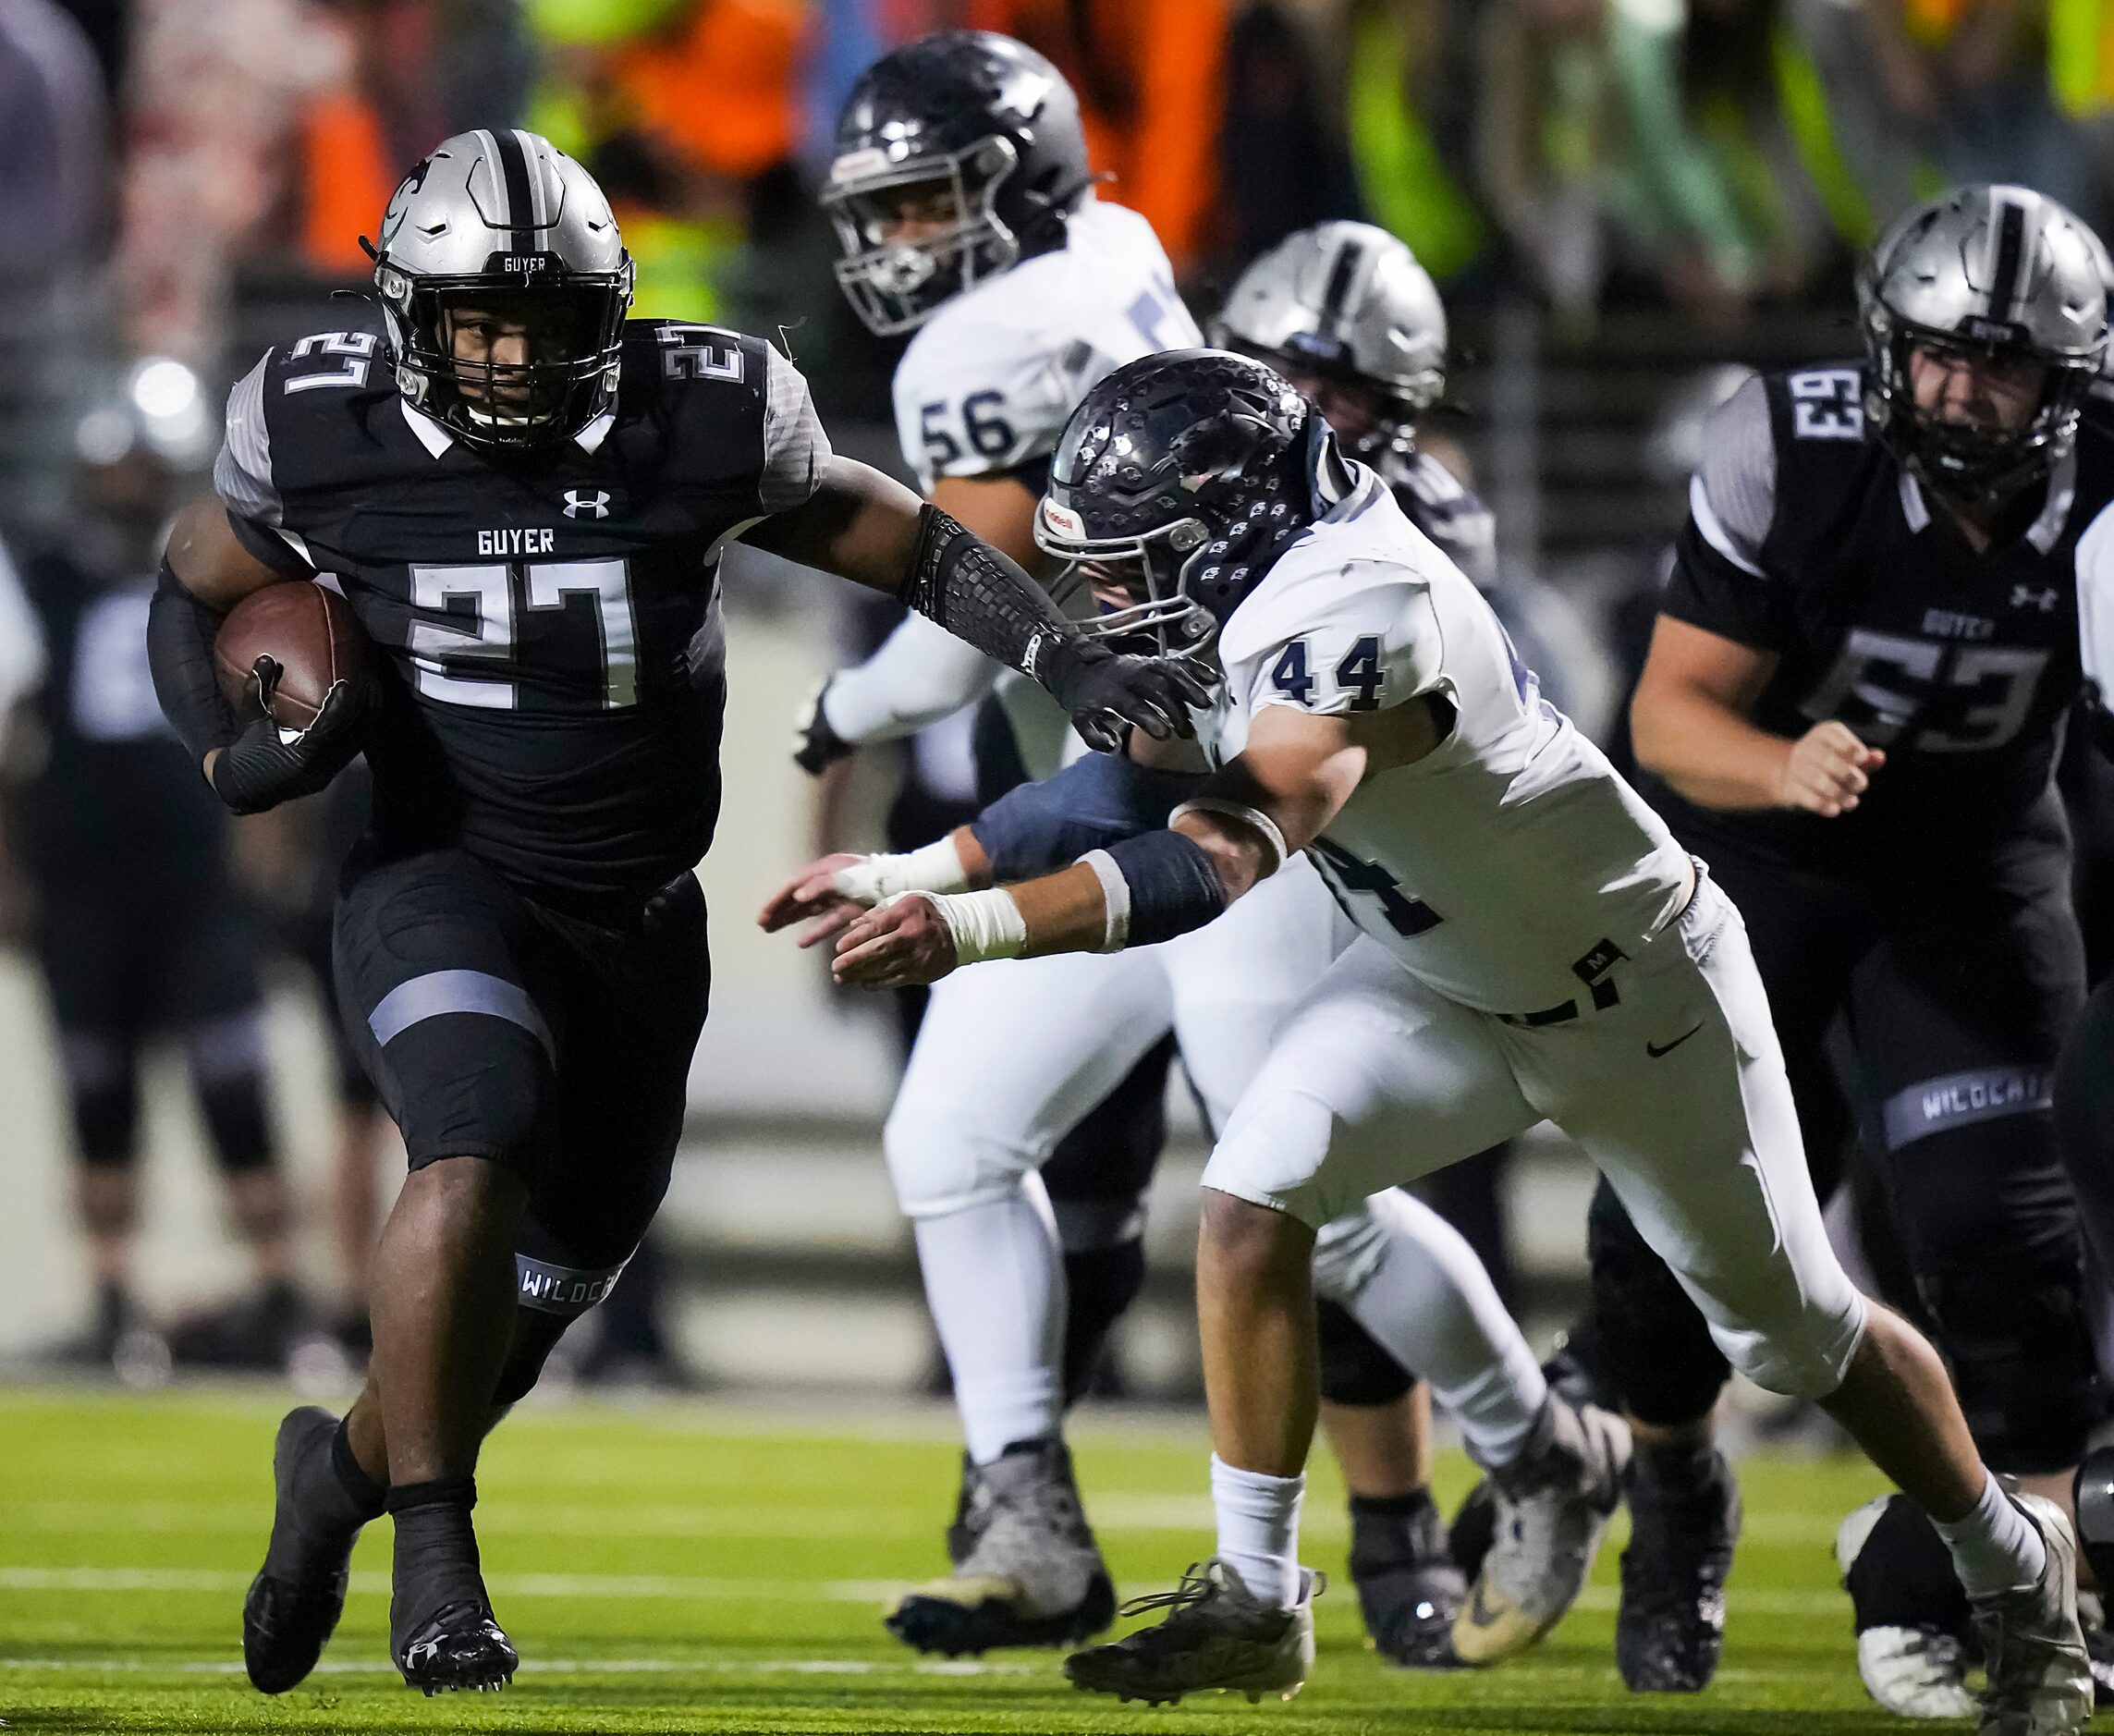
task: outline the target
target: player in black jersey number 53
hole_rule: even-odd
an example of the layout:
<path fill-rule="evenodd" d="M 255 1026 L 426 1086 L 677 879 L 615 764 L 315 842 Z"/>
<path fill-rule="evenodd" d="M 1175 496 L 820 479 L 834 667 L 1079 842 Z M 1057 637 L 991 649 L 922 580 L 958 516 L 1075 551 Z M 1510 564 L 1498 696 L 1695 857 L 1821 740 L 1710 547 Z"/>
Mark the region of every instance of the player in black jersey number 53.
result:
<path fill-rule="evenodd" d="M 150 622 L 153 671 L 165 709 L 221 797 L 243 813 L 318 789 L 362 748 L 374 775 L 374 816 L 341 886 L 335 943 L 342 1009 L 405 1141 L 411 1168 L 373 1262 L 372 1375 L 346 1420 L 302 1408 L 281 1424 L 274 1464 L 279 1498 L 268 1556 L 245 1604 L 245 1661 L 258 1688 L 284 1692 L 308 1674 L 340 1612 L 353 1537 L 385 1508 L 397 1522 L 391 1652 L 409 1682 L 425 1689 L 503 1685 L 518 1661 L 486 1599 L 470 1519 L 481 1436 L 531 1387 L 557 1336 L 615 1283 L 665 1192 L 709 983 L 702 895 L 691 874 L 716 822 L 724 645 L 715 591 L 719 552 L 737 537 L 888 593 L 1050 690 L 1092 737 L 1173 733 L 1205 695 L 1184 670 L 1089 644 L 1016 565 L 891 480 L 833 454 L 800 373 L 765 343 L 713 327 L 626 321 L 633 272 L 604 196 L 585 171 L 532 133 L 481 130 L 449 139 L 400 185 L 383 217 L 374 277 L 385 329 L 320 334 L 269 353 L 233 391 L 216 492 L 178 519 Z M 363 685 L 341 683 L 303 735 L 235 716 L 217 691 L 211 650 L 220 615 L 261 586 L 324 577 L 344 593 L 378 654 Z"/>
<path fill-rule="evenodd" d="M 2086 397 L 2108 342 L 2100 243 L 2071 214 L 2025 188 L 1972 185 L 1911 212 L 1878 246 L 1862 286 L 1865 361 L 1752 379 L 1714 417 L 1632 714 L 1638 760 L 1665 781 L 1647 793 L 1743 911 L 1783 1046 L 1809 1159 L 1825 1195 L 1854 1135 L 1876 1162 L 1912 1280 L 1986 1461 L 2061 1502 L 2102 1404 L 2084 1317 L 2077 1204 L 2059 1157 L 2049 1098 L 2058 1047 L 2083 998 L 2083 960 L 2070 896 L 2068 836 L 2049 780 L 2061 722 L 2080 690 L 2078 594 L 2099 576 L 2114 498 L 2114 436 Z M 1697 1314 L 1604 1186 L 1590 1217 L 1595 1305 L 1610 1362 L 1638 1425 L 1618 1652 L 1632 1689 L 1695 1689 L 1714 1668 L 1738 1506 L 1729 1469 L 1709 1445 L 1707 1419 L 1727 1372 Z M 1876 1505 L 1846 1524 L 1839 1548 L 1856 1606 L 1862 1673 L 1883 1704 L 1916 1717 L 1966 1714 L 1967 1605 L 1921 1517 Z M 1847 1094 L 1827 1052 L 1838 1020 L 1850 1039 Z M 1915 1594 L 1923 1559 L 1946 1595 Z"/>

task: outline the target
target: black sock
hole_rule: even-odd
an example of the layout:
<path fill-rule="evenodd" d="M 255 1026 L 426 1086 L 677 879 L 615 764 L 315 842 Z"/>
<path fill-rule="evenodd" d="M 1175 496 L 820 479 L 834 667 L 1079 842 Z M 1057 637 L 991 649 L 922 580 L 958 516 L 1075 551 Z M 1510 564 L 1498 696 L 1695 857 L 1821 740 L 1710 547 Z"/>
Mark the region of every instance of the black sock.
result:
<path fill-rule="evenodd" d="M 1397 1497 L 1363 1497 L 1353 1494 L 1350 1498 L 1350 1510 L 1354 1518 L 1360 1517 L 1409 1519 L 1416 1517 L 1427 1510 L 1436 1510 L 1436 1503 L 1430 1489 L 1425 1487 Z"/>
<path fill-rule="evenodd" d="M 434 1616 L 450 1605 L 467 1603 L 483 1608 L 486 1602 L 478 1547 L 470 1517 L 476 1498 L 474 1477 L 459 1477 L 391 1487 L 386 1505 L 395 1522 L 394 1592 L 391 1609 L 391 1644 L 398 1656 Z"/>
<path fill-rule="evenodd" d="M 307 1436 L 298 1456 L 287 1466 L 287 1483 L 277 1504 L 264 1570 L 275 1576 L 303 1583 L 342 1572 L 361 1527 L 383 1511 L 384 1492 L 361 1473 L 345 1441 L 345 1425 L 341 1423 L 325 1436 L 320 1433 Z"/>
<path fill-rule="evenodd" d="M 388 1491 L 385 1485 L 370 1477 L 359 1462 L 350 1446 L 348 1424 L 341 1422 L 331 1440 L 330 1463 L 343 1492 L 358 1511 L 362 1522 L 380 1517 L 385 1510 Z"/>
<path fill-rule="evenodd" d="M 1692 1493 L 1714 1482 L 1718 1457 L 1712 1442 L 1706 1438 L 1699 1442 L 1670 1445 L 1637 1445 L 1633 1455 L 1637 1474 L 1672 1494 Z"/>

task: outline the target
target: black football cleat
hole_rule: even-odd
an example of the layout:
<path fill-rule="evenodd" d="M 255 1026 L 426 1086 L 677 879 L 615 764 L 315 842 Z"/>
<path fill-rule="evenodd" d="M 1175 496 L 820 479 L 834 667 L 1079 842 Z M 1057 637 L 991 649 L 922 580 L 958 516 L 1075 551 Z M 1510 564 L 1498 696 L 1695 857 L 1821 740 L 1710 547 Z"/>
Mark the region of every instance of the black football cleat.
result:
<path fill-rule="evenodd" d="M 1631 1538 L 1621 1559 L 1616 1650 L 1619 1673 L 1632 1693 L 1697 1693 L 1710 1684 L 1719 1663 L 1725 1619 L 1725 1587 L 1741 1526 L 1741 1500 L 1732 1469 L 1715 1447 L 1706 1446 L 1683 1458 L 1639 1450 L 1627 1470 L 1624 1491 L 1631 1517 Z"/>
<path fill-rule="evenodd" d="M 1372 1646 L 1394 1663 L 1413 1669 L 1447 1669 L 1460 1667 L 1452 1641 L 1452 1624 L 1467 1595 L 1467 1579 L 1452 1557 L 1444 1522 L 1428 1497 L 1411 1511 L 1377 1510 L 1376 1505 L 1352 1498 L 1350 1568 Z"/>
<path fill-rule="evenodd" d="M 347 1594 L 349 1558 L 361 1522 L 311 1510 L 325 1503 L 345 1504 L 328 1465 L 337 1419 L 320 1407 L 303 1406 L 288 1413 L 278 1427 L 274 1454 L 275 1516 L 264 1564 L 250 1586 L 243 1606 L 243 1644 L 246 1671 L 253 1686 L 265 1693 L 286 1693 L 310 1675 L 339 1619 Z"/>
<path fill-rule="evenodd" d="M 497 1623 L 488 1605 L 480 1601 L 450 1604 L 432 1615 L 397 1652 L 396 1662 L 408 1685 L 419 1689 L 429 1697 L 439 1693 L 468 1690 L 496 1691 L 507 1687 L 520 1661 L 517 1651 Z"/>

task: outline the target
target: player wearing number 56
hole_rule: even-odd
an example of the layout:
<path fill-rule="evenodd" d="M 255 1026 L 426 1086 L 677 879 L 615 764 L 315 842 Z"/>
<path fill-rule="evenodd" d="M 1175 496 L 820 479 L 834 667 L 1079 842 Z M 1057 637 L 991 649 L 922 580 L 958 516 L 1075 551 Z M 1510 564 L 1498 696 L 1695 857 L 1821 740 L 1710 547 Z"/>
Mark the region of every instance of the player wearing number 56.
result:
<path fill-rule="evenodd" d="M 764 342 L 718 328 L 628 321 L 633 270 L 603 193 L 581 167 L 532 133 L 458 134 L 415 168 L 392 197 L 372 249 L 381 329 L 321 334 L 268 353 L 234 388 L 212 497 L 180 515 L 152 612 L 150 643 L 163 708 L 218 792 L 246 810 L 318 788 L 362 749 L 375 776 L 374 823 L 348 866 L 336 923 L 341 1009 L 403 1134 L 412 1169 L 375 1255 L 373 1375 L 345 1422 L 305 1409 L 281 1425 L 273 1543 L 244 1611 L 245 1658 L 257 1687 L 282 1692 L 307 1675 L 337 1618 L 353 1536 L 386 1506 L 397 1521 L 391 1653 L 409 1681 L 426 1690 L 503 1684 L 518 1661 L 485 1597 L 470 1520 L 479 1441 L 495 1416 L 530 1388 L 558 1335 L 615 1282 L 665 1192 L 709 980 L 698 862 L 716 821 L 724 647 L 715 603 L 719 553 L 738 537 L 888 593 L 1048 689 L 1093 740 L 1178 734 L 1204 693 L 1191 672 L 1087 640 L 1014 563 L 880 473 L 834 455 L 800 372 Z M 215 679 L 214 640 L 226 611 L 268 585 L 323 581 L 341 593 L 370 644 L 306 729 L 237 715 Z M 317 676 L 312 634 L 254 648 L 256 701 Z"/>

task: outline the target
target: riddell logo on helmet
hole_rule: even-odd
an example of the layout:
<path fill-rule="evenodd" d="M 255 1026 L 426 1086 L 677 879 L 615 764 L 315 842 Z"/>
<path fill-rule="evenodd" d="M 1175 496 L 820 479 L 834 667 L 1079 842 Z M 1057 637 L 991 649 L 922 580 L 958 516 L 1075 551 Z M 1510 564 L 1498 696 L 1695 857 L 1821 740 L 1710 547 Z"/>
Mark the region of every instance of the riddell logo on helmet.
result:
<path fill-rule="evenodd" d="M 1083 521 L 1077 513 L 1046 498 L 1043 503 L 1042 511 L 1045 522 L 1054 532 L 1063 536 L 1077 539 L 1083 537 Z"/>
<path fill-rule="evenodd" d="M 2019 326 L 2010 322 L 1990 320 L 1971 315 L 1961 323 L 1961 334 L 1977 341 L 1992 343 L 2007 343 L 2023 340 L 2025 335 Z"/>

